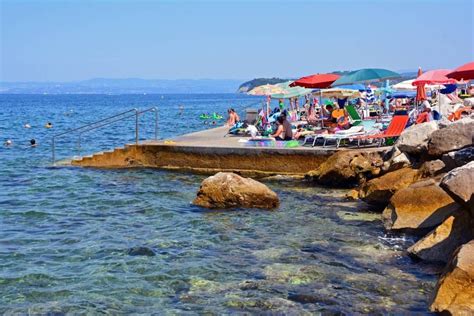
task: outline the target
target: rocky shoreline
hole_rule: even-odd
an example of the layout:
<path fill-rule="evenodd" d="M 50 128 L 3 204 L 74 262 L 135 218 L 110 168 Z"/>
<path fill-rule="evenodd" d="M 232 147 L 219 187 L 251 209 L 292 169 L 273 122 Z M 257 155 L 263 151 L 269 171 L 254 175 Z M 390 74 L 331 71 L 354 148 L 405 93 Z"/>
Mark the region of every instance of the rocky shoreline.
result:
<path fill-rule="evenodd" d="M 359 199 L 367 203 L 373 211 L 382 212 L 383 229 L 394 234 L 401 233 L 417 236 L 419 240 L 405 251 L 413 259 L 427 262 L 444 264 L 445 268 L 439 279 L 430 304 L 430 310 L 434 312 L 444 312 L 452 314 L 474 314 L 474 123 L 472 116 L 453 123 L 445 121 L 420 124 L 407 128 L 391 149 L 384 153 L 364 153 L 356 151 L 338 151 L 316 169 L 307 173 L 305 177 L 306 181 L 326 186 L 350 189 L 345 197 L 352 200 Z M 194 203 L 206 207 L 254 207 L 271 209 L 278 206 L 278 196 L 264 185 L 250 179 L 246 179 L 230 173 L 220 173 L 205 180 Z"/>
<path fill-rule="evenodd" d="M 382 211 L 384 228 L 389 232 L 410 234 L 421 237 L 416 243 L 406 250 L 408 255 L 422 261 L 446 264 L 445 269 L 440 277 L 431 301 L 430 310 L 434 312 L 447 312 L 453 314 L 467 314 L 474 313 L 474 149 L 473 145 L 474 127 L 474 119 L 469 117 L 453 123 L 443 122 L 433 122 L 412 126 L 404 131 L 392 149 L 381 156 L 367 156 L 351 152 L 339 152 L 331 157 L 317 169 L 307 174 L 306 179 L 323 185 L 342 186 L 356 185 L 346 195 L 348 199 L 360 199 L 369 204 L 374 211 Z"/>

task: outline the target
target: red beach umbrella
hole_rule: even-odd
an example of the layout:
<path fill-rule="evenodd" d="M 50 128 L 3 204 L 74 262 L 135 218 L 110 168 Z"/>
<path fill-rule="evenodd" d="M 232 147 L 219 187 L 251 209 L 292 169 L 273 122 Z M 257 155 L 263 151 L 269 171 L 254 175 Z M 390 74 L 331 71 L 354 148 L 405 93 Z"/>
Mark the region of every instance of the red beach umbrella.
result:
<path fill-rule="evenodd" d="M 290 84 L 290 87 L 298 86 L 306 88 L 317 88 L 322 89 L 330 87 L 333 82 L 340 78 L 340 76 L 336 74 L 317 74 L 308 76 L 299 79 Z"/>
<path fill-rule="evenodd" d="M 457 68 L 453 71 L 447 74 L 447 78 L 452 78 L 460 81 L 463 80 L 470 80 L 474 79 L 474 62 L 469 62 Z"/>
<path fill-rule="evenodd" d="M 448 69 L 437 69 L 439 70 L 434 70 L 428 71 L 422 74 L 415 80 L 412 83 L 413 86 L 417 86 L 427 84 L 455 84 L 457 80 L 449 78 L 446 76 L 452 71 Z"/>
<path fill-rule="evenodd" d="M 419 102 L 426 99 L 426 97 L 425 84 L 421 84 L 417 86 L 417 88 L 416 101 Z M 422 71 L 421 67 L 419 67 L 417 77 L 418 78 L 422 75 Z"/>

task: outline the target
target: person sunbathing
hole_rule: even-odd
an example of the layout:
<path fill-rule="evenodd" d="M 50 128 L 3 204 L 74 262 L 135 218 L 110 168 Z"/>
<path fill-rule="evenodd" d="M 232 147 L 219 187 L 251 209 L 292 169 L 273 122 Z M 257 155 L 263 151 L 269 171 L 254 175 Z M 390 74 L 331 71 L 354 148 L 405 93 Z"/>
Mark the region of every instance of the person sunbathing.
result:
<path fill-rule="evenodd" d="M 431 113 L 431 107 L 427 105 L 424 108 L 423 112 L 422 112 L 418 115 L 416 120 L 416 124 L 420 124 L 425 122 L 429 122 L 432 120 Z"/>
<path fill-rule="evenodd" d="M 468 106 L 466 106 L 460 108 L 453 113 L 448 116 L 448 120 L 451 121 L 456 121 L 468 116 L 469 116 L 472 111 L 472 108 Z"/>
<path fill-rule="evenodd" d="M 283 114 L 278 117 L 278 126 L 276 132 L 270 136 L 278 140 L 282 141 L 291 140 L 293 139 L 292 128 L 286 117 L 287 116 Z"/>

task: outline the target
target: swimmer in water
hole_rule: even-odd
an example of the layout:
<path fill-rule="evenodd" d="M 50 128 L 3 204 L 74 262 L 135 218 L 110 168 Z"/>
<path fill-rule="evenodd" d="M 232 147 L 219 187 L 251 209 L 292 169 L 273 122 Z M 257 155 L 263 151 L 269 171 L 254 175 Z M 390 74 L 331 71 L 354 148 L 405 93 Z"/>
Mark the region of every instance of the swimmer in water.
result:
<path fill-rule="evenodd" d="M 37 145 L 37 144 L 35 139 L 31 139 L 30 142 L 30 146 L 32 147 L 36 147 Z"/>
<path fill-rule="evenodd" d="M 184 107 L 185 106 L 181 105 L 179 107 L 179 115 L 182 115 L 184 111 Z"/>
<path fill-rule="evenodd" d="M 9 147 L 12 146 L 13 142 L 10 140 L 6 140 L 4 144 L 5 147 Z"/>
<path fill-rule="evenodd" d="M 27 129 L 31 128 L 31 125 L 27 123 L 24 125 L 24 128 L 28 128 Z"/>
<path fill-rule="evenodd" d="M 53 126 L 51 122 L 49 122 L 44 126 L 47 128 L 52 128 Z"/>

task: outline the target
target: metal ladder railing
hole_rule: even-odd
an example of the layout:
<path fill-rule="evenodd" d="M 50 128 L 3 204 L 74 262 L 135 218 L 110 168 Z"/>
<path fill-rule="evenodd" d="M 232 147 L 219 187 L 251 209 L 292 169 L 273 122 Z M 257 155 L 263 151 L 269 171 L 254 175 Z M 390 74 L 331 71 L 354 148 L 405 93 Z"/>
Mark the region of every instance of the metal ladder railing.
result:
<path fill-rule="evenodd" d="M 135 144 L 139 144 L 139 116 L 145 113 L 150 112 L 155 112 L 155 136 L 156 141 L 158 137 L 158 111 L 157 107 L 152 107 L 141 111 L 135 108 L 127 111 L 122 112 L 94 122 L 81 126 L 77 128 L 71 129 L 61 133 L 53 135 L 52 140 L 52 162 L 55 166 L 56 158 L 55 152 L 56 148 L 56 139 L 62 136 L 76 132 L 79 133 L 77 145 L 77 150 L 80 157 L 81 142 L 81 138 L 84 133 L 107 126 L 114 123 L 128 119 L 135 116 Z"/>

